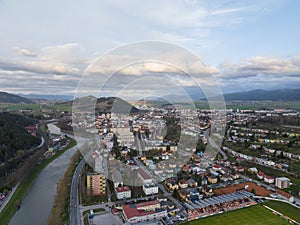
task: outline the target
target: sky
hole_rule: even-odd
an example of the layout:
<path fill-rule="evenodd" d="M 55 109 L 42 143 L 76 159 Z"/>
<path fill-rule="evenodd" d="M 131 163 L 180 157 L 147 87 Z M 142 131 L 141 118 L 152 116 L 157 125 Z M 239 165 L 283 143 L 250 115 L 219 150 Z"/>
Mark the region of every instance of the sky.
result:
<path fill-rule="evenodd" d="M 28 94 L 74 94 L 88 70 L 102 57 L 113 50 L 133 43 L 147 41 L 157 41 L 179 46 L 198 56 L 206 66 L 208 76 L 212 76 L 224 92 L 232 92 L 263 89 L 300 88 L 300 45 L 299 14 L 300 2 L 291 0 L 245 0 L 241 1 L 219 0 L 150 1 L 130 0 L 126 1 L 102 0 L 79 1 L 75 0 L 58 1 L 32 0 L 23 1 L 11 0 L 0 0 L 0 91 Z M 184 77 L 181 68 L 169 69 L 170 65 L 156 65 L 146 62 L 137 63 L 120 68 L 114 66 L 124 59 L 120 56 L 109 58 L 110 69 L 98 71 L 97 76 L 100 80 L 116 70 L 115 82 L 110 85 L 111 89 L 118 89 L 130 86 L 133 80 L 137 81 L 130 89 L 136 91 L 137 86 L 143 90 L 149 86 L 153 87 L 159 82 L 169 79 L 167 86 L 172 82 L 186 86 L 197 85 Z M 156 51 L 154 58 L 159 58 L 163 63 L 168 57 L 179 63 L 185 60 L 176 50 L 166 53 L 162 51 Z M 133 58 L 128 51 L 126 59 Z M 157 76 L 154 83 L 150 78 Z M 132 75 L 141 77 L 132 79 Z M 146 74 L 152 74 L 147 79 Z M 124 84 L 120 88 L 119 83 Z"/>

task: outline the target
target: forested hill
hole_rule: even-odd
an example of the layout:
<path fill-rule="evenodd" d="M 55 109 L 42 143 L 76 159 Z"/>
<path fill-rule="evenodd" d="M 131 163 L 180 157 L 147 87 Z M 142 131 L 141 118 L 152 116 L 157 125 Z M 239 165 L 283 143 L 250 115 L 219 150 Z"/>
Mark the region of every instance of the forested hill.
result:
<path fill-rule="evenodd" d="M 31 103 L 33 102 L 29 99 L 16 95 L 4 92 L 1 92 L 0 90 L 0 102 L 3 103 Z"/>
<path fill-rule="evenodd" d="M 6 162 L 11 159 L 16 158 L 20 159 L 21 158 L 26 157 L 28 151 L 31 147 L 36 146 L 40 143 L 40 139 L 38 137 L 34 137 L 29 133 L 25 129 L 25 127 L 37 123 L 33 120 L 24 116 L 13 114 L 8 113 L 0 113 L 0 166 L 2 162 Z"/>

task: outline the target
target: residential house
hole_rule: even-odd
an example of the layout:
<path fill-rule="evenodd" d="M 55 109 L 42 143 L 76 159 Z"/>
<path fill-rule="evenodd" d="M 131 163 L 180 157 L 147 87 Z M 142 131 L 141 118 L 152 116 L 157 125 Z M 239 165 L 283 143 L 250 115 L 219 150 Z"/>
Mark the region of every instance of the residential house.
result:
<path fill-rule="evenodd" d="M 179 186 L 181 189 L 189 187 L 188 186 L 188 184 L 186 180 L 184 179 L 183 179 L 179 181 Z"/>
<path fill-rule="evenodd" d="M 121 186 L 123 187 L 119 187 L 115 188 L 116 196 L 118 200 L 120 200 L 126 198 L 131 198 L 131 190 L 129 186 Z"/>
<path fill-rule="evenodd" d="M 178 190 L 179 189 L 179 185 L 176 183 L 176 179 L 172 178 L 168 178 L 170 179 L 166 179 L 165 183 L 168 188 L 172 191 L 176 190 L 174 189 Z"/>
<path fill-rule="evenodd" d="M 189 179 L 188 181 L 187 179 L 188 186 L 191 187 L 197 187 L 198 185 L 198 183 L 193 179 Z"/>
<path fill-rule="evenodd" d="M 264 182 L 271 184 L 274 183 L 274 178 L 270 176 L 265 176 L 264 178 Z"/>
<path fill-rule="evenodd" d="M 218 182 L 218 178 L 216 176 L 212 175 L 211 175 L 209 176 L 208 177 L 208 181 L 210 184 L 214 184 Z"/>

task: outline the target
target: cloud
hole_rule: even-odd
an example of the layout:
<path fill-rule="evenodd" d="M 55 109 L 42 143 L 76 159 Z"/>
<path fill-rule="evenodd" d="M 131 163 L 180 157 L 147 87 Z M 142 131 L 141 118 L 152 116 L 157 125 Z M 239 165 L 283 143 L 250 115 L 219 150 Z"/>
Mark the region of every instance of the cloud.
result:
<path fill-rule="evenodd" d="M 14 71 L 21 72 L 26 72 L 38 74 L 42 75 L 45 74 L 66 75 L 69 74 L 76 75 L 80 75 L 80 67 L 86 67 L 88 60 L 82 56 L 81 51 L 81 46 L 77 43 L 69 43 L 64 45 L 52 46 L 42 48 L 34 52 L 28 49 L 16 47 L 14 49 L 19 55 L 30 57 L 25 60 L 23 58 L 19 59 L 15 56 L 14 60 L 10 59 L 6 59 L 0 58 L 0 70 L 10 72 Z"/>
<path fill-rule="evenodd" d="M 82 53 L 82 49 L 79 43 L 66 43 L 68 44 L 53 46 L 45 47 L 40 50 L 39 53 L 40 60 L 45 61 L 57 62 L 69 64 L 83 64 L 87 62 L 87 59 L 84 58 Z"/>
<path fill-rule="evenodd" d="M 21 55 L 29 57 L 35 57 L 38 55 L 36 53 L 32 52 L 27 49 L 19 49 L 18 53 Z"/>
<path fill-rule="evenodd" d="M 281 59 L 277 57 L 257 56 L 249 59 L 239 64 L 233 64 L 230 62 L 225 62 L 219 66 L 221 73 L 220 71 L 219 77 L 223 79 L 235 79 L 238 77 L 253 77 L 257 76 L 261 74 L 275 76 L 273 75 L 280 76 L 287 76 L 294 75 L 298 74 L 300 77 L 300 57 L 296 56 L 290 59 Z"/>
<path fill-rule="evenodd" d="M 100 58 L 90 65 L 86 71 L 86 73 L 93 74 L 91 73 L 100 74 L 109 74 L 117 72 L 126 75 L 140 75 L 150 73 L 154 73 L 159 74 L 163 73 L 174 74 L 181 74 L 189 73 L 196 76 L 209 76 L 219 72 L 218 68 L 201 63 L 201 59 L 188 51 L 179 47 L 175 47 L 172 45 L 166 44 L 163 42 L 159 42 L 153 45 L 153 42 L 137 43 L 135 45 L 137 49 L 138 49 L 139 45 L 149 48 L 154 47 L 153 51 L 144 52 L 140 50 L 132 49 L 131 45 L 123 47 L 118 54 L 109 54 Z M 129 52 L 123 52 L 127 50 Z"/>
<path fill-rule="evenodd" d="M 8 71 L 29 72 L 37 74 L 57 74 L 55 75 L 71 74 L 78 75 L 79 73 L 79 69 L 63 63 L 59 63 L 38 61 L 20 61 L 14 62 L 16 61 L 6 60 L 0 59 L 0 70 L 4 71 Z"/>
<path fill-rule="evenodd" d="M 229 61 L 225 62 L 219 66 L 220 72 L 217 76 L 219 80 L 220 80 L 224 90 L 232 92 L 235 91 L 241 91 L 257 89 L 269 89 L 292 88 L 299 88 L 300 84 L 300 56 L 295 56 L 288 59 L 284 59 L 272 56 L 256 56 L 243 61 L 238 64 L 234 64 Z"/>
<path fill-rule="evenodd" d="M 233 27 L 238 26 L 247 21 L 255 19 L 266 13 L 267 8 L 270 12 L 270 8 L 280 5 L 269 0 L 265 1 L 256 0 L 234 1 L 176 1 L 172 0 L 162 1 L 157 0 L 144 2 L 137 0 L 125 1 L 127 2 L 112 0 L 105 2 L 115 11 L 120 12 L 119 16 L 126 15 L 130 15 L 127 19 L 130 25 L 123 24 L 129 34 L 138 30 L 138 34 L 135 34 L 135 37 L 150 39 L 168 41 L 182 45 L 195 47 L 200 45 L 206 47 L 205 45 L 212 46 L 217 42 L 222 42 L 221 38 L 218 34 L 218 28 Z M 135 23 L 139 20 L 139 24 Z"/>

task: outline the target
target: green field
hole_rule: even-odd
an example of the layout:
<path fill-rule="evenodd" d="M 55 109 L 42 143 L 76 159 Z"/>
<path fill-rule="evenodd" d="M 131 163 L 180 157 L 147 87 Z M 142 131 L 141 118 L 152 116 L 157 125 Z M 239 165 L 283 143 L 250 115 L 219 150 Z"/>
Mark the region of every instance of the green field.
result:
<path fill-rule="evenodd" d="M 9 110 L 13 111 L 28 110 L 37 111 L 39 112 L 43 110 L 53 110 L 68 111 L 70 112 L 72 108 L 72 105 L 68 104 L 69 103 L 63 104 L 64 103 L 58 104 L 53 104 L 43 105 L 35 103 L 26 104 L 22 103 L 1 103 L 0 101 L 0 110 Z"/>
<path fill-rule="evenodd" d="M 295 221 L 300 222 L 300 209 L 297 208 L 287 203 L 276 201 L 268 201 L 265 203 L 263 203 L 267 206 L 285 215 L 286 216 L 290 217 L 292 219 L 297 220 Z"/>
<path fill-rule="evenodd" d="M 188 222 L 183 225 L 212 225 L 210 224 L 219 225 L 255 225 L 285 225 L 289 224 L 288 222 L 278 216 L 273 214 L 271 211 L 260 205 L 256 205 L 251 207 L 237 210 L 219 215 L 213 216 L 206 218 Z"/>

